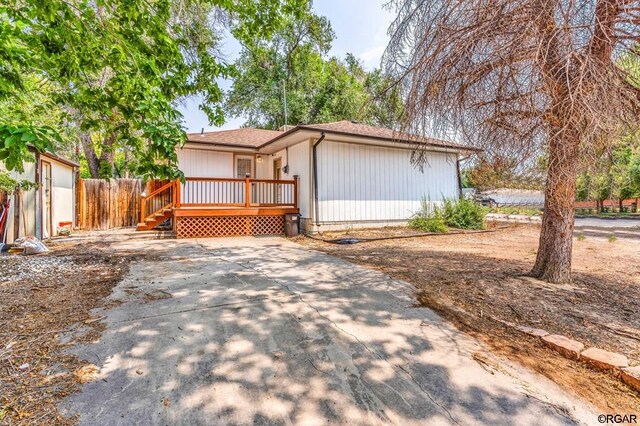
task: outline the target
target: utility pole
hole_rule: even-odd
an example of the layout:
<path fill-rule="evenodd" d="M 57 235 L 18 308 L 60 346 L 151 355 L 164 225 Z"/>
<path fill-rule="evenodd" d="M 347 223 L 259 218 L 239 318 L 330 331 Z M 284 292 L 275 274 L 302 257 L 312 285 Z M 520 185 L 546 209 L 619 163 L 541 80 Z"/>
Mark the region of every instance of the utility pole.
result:
<path fill-rule="evenodd" d="M 282 83 L 283 90 L 283 94 L 284 112 L 284 128 L 286 132 L 288 129 L 288 118 L 287 107 L 286 86 L 286 82 L 284 79 Z"/>

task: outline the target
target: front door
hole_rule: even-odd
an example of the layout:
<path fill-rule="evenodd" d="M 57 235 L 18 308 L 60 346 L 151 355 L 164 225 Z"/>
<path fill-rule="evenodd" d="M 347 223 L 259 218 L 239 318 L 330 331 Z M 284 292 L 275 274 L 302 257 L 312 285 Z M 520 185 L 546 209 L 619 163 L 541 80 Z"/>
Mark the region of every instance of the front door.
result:
<path fill-rule="evenodd" d="M 274 180 L 281 180 L 282 168 L 282 162 L 281 158 L 274 159 L 273 168 L 274 168 L 273 172 L 273 176 Z M 282 188 L 281 184 L 276 183 L 274 186 L 274 204 L 280 204 L 282 196 Z"/>
<path fill-rule="evenodd" d="M 52 218 L 52 185 L 51 164 L 42 160 L 41 189 L 42 187 L 42 209 L 43 239 L 49 238 L 53 235 Z"/>

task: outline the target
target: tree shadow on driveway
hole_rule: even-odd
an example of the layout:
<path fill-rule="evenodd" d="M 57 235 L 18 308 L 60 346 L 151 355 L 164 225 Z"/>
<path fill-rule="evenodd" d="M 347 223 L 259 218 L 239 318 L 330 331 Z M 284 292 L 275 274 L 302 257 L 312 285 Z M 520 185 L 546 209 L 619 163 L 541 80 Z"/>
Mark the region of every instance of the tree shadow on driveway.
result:
<path fill-rule="evenodd" d="M 121 282 L 112 296 L 125 302 L 103 313 L 107 327 L 100 341 L 77 349 L 79 355 L 100 367 L 98 378 L 64 401 L 67 414 L 80 413 L 82 424 L 379 424 L 574 424 L 573 416 L 582 417 L 591 414 L 547 382 L 531 383 L 531 376 L 509 374 L 477 364 L 470 355 L 483 348 L 425 308 L 415 307 L 411 288 L 405 283 L 324 254 L 299 248 L 283 239 L 235 239 L 159 242 L 131 242 L 123 245 L 145 244 L 145 249 L 162 253 L 160 260 L 132 264 L 129 276 Z M 141 295 L 160 290 L 172 296 L 150 301 Z M 132 295 L 124 291 L 134 288 L 140 292 Z"/>

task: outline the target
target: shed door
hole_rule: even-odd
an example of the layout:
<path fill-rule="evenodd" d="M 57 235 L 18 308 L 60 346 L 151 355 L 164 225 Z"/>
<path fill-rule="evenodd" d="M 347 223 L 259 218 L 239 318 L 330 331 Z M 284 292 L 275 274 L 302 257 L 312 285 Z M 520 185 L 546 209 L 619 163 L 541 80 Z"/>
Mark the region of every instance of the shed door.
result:
<path fill-rule="evenodd" d="M 52 218 L 52 203 L 51 199 L 52 193 L 52 183 L 51 164 L 42 160 L 42 169 L 41 184 L 43 200 L 42 201 L 43 205 L 42 210 L 43 238 L 49 238 L 53 235 Z"/>

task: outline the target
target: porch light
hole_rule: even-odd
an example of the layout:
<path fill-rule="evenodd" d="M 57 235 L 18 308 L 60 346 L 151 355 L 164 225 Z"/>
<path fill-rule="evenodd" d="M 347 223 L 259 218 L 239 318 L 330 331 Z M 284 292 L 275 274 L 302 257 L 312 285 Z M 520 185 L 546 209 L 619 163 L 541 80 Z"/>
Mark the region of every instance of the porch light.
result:
<path fill-rule="evenodd" d="M 257 163 L 262 163 L 262 156 L 258 155 L 256 158 Z"/>

